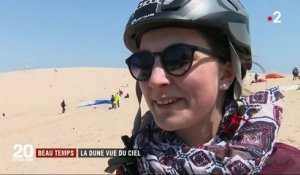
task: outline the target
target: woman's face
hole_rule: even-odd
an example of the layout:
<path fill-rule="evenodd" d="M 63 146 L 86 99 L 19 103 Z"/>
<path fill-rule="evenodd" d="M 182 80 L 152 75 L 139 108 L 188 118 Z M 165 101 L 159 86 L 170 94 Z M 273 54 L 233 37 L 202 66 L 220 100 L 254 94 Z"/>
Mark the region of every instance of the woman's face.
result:
<path fill-rule="evenodd" d="M 151 76 L 147 81 L 141 81 L 139 82 L 142 92 L 149 107 L 153 114 L 154 119 L 158 126 L 165 130 L 172 131 L 182 131 L 203 126 L 209 124 L 213 115 L 221 115 L 221 111 L 224 99 L 223 100 L 224 93 L 227 88 L 223 85 L 228 78 L 230 70 L 227 64 L 222 64 L 218 63 L 217 59 L 211 56 L 198 51 L 194 52 L 194 60 L 191 69 L 185 74 L 181 76 L 174 76 L 167 73 L 162 67 L 159 56 L 156 57 Z M 163 28 L 159 29 L 151 30 L 142 35 L 140 46 L 140 50 L 146 50 L 152 52 L 160 52 L 170 45 L 177 43 L 182 43 L 210 49 L 210 47 L 201 33 L 197 30 L 185 28 Z"/>

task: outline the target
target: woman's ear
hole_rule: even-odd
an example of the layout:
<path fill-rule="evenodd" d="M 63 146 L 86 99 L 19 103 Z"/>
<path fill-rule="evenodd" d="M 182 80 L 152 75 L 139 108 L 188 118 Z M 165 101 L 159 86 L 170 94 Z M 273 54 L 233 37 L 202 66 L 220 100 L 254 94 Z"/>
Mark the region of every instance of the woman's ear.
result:
<path fill-rule="evenodd" d="M 235 76 L 232 66 L 233 65 L 229 62 L 224 63 L 226 64 L 220 64 L 219 69 L 219 86 L 220 90 L 224 91 L 228 90 L 231 85 L 233 82 L 235 78 Z"/>

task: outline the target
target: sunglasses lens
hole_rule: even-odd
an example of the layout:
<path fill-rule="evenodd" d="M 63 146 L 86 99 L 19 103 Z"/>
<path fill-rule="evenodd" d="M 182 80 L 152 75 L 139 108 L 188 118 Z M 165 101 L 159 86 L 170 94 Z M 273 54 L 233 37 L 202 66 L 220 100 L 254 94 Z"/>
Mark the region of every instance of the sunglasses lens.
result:
<path fill-rule="evenodd" d="M 152 57 L 151 53 L 145 52 L 137 52 L 139 53 L 134 53 L 129 59 L 128 65 L 131 73 L 134 78 L 140 81 L 143 81 L 148 79 L 151 75 L 154 62 L 154 58 Z"/>
<path fill-rule="evenodd" d="M 171 46 L 165 50 L 165 51 L 162 57 L 164 58 L 162 60 L 165 67 L 170 74 L 175 75 L 182 75 L 186 73 L 190 68 L 192 64 L 194 56 L 194 49 L 185 45 L 181 44 L 178 44 Z"/>
<path fill-rule="evenodd" d="M 170 46 L 164 50 L 161 56 L 161 61 L 164 68 L 167 73 L 177 76 L 180 76 L 188 72 L 191 66 L 193 61 L 195 48 L 189 45 L 181 44 L 176 44 Z M 135 79 L 140 81 L 144 81 L 150 78 L 152 71 L 155 59 L 152 53 L 151 53 L 147 51 L 141 51 L 143 52 L 139 52 L 135 53 L 129 57 L 126 61 L 132 75 Z"/>

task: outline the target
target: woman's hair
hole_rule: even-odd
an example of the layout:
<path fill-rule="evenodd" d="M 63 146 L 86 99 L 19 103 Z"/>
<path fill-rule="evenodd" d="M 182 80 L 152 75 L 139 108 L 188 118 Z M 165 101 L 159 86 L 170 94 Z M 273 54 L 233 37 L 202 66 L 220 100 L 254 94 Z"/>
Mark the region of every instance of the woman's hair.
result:
<path fill-rule="evenodd" d="M 223 56 L 216 59 L 221 63 L 231 62 L 230 56 L 231 58 L 229 44 L 227 37 L 225 35 L 221 35 L 220 32 L 214 31 L 210 29 L 199 29 L 200 33 L 203 34 L 204 37 L 208 43 L 210 47 L 210 50 L 217 55 Z"/>
<path fill-rule="evenodd" d="M 221 64 L 225 64 L 227 62 L 231 62 L 231 56 L 229 40 L 225 34 L 215 29 L 207 28 L 203 28 L 205 29 L 199 29 L 197 30 L 201 33 L 208 43 L 212 52 L 222 56 L 223 57 L 216 58 Z M 234 98 L 234 86 L 236 79 L 235 79 L 230 86 L 226 93 L 226 97 L 225 98 L 229 100 L 233 100 Z M 247 63 L 243 62 L 241 62 L 241 68 L 242 78 L 244 79 L 247 69 Z M 239 57 L 241 57 L 244 55 L 240 55 L 239 53 Z"/>
<path fill-rule="evenodd" d="M 206 28 L 204 29 L 199 29 L 199 30 L 204 36 L 208 43 L 211 48 L 212 52 L 222 56 L 222 58 L 217 58 L 220 63 L 224 63 L 233 61 L 231 59 L 230 46 L 228 37 L 222 32 L 219 30 L 214 29 L 210 28 Z M 242 78 L 244 78 L 246 74 L 247 66 L 247 64 L 250 64 L 243 61 L 241 61 L 241 66 Z M 238 54 L 240 58 L 245 57 L 245 55 Z M 246 59 L 242 59 L 240 60 L 244 60 Z"/>

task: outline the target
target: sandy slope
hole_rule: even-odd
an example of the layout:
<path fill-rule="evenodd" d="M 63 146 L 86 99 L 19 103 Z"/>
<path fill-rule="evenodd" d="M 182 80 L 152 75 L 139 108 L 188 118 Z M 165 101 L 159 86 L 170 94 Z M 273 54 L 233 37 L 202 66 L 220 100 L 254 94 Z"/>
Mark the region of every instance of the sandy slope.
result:
<path fill-rule="evenodd" d="M 5 116 L 0 115 L 0 174 L 11 173 L 70 173 L 74 174 L 85 173 L 89 174 L 96 173 L 104 173 L 104 169 L 107 164 L 107 158 L 43 159 L 35 159 L 30 162 L 19 162 L 13 161 L 13 145 L 31 143 L 34 147 L 57 148 L 116 148 L 123 147 L 120 136 L 126 134 L 130 134 L 135 113 L 137 109 L 137 104 L 135 96 L 135 81 L 131 78 L 127 69 L 81 68 L 68 68 L 66 69 L 51 69 L 31 70 L 16 72 L 4 73 L 0 73 L 0 114 L 5 113 Z M 300 103 L 300 91 L 285 91 L 286 103 L 282 124 L 282 128 L 279 134 L 278 140 L 284 142 L 288 143 L 300 148 L 300 115 L 297 111 Z M 103 105 L 95 107 L 86 107 L 78 108 L 77 106 L 80 102 L 101 99 L 109 99 L 112 94 L 116 93 L 120 89 L 131 95 L 129 99 L 123 99 L 120 108 L 116 110 L 108 110 L 109 105 Z M 292 81 L 291 75 L 283 79 L 270 80 L 266 83 L 260 83 L 249 85 L 245 88 L 254 91 L 268 87 L 296 84 L 300 84 L 300 80 Z M 65 99 L 67 105 L 65 114 L 61 114 L 60 102 Z M 147 107 L 143 104 L 144 112 Z"/>

